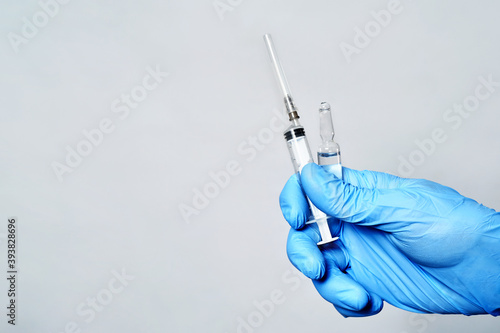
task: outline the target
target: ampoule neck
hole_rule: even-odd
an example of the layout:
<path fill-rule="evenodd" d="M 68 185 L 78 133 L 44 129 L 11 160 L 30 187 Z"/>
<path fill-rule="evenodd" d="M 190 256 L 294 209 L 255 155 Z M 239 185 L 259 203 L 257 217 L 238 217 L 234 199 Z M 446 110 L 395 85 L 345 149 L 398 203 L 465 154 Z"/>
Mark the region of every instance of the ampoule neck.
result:
<path fill-rule="evenodd" d="M 333 142 L 335 134 L 332 119 L 331 112 L 331 108 L 328 102 L 322 102 L 319 109 L 320 131 L 320 137 L 324 143 L 329 142 Z"/>

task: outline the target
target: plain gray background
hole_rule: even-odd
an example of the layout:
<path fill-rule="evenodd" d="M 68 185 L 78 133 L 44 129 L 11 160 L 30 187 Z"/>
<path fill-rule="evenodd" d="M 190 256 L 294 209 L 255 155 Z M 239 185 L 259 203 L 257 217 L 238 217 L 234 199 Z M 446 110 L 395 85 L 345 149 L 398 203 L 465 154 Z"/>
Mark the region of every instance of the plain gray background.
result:
<path fill-rule="evenodd" d="M 3 278 L 0 283 L 1 322 L 2 332 L 70 332 L 72 324 L 83 332 L 238 332 L 443 332 L 497 331 L 500 323 L 492 316 L 417 315 L 386 305 L 382 312 L 374 317 L 345 319 L 318 295 L 310 282 L 297 276 L 284 251 L 288 229 L 278 206 L 278 194 L 293 171 L 281 132 L 269 128 L 283 105 L 261 35 L 272 33 L 314 151 L 319 142 L 316 110 L 323 99 L 333 104 L 337 142 L 341 144 L 344 166 L 397 173 L 401 158 L 424 157 L 409 176 L 437 181 L 498 210 L 500 206 L 498 169 L 500 165 L 498 132 L 500 99 L 499 87 L 454 129 L 443 117 L 449 108 L 474 94 L 480 76 L 500 81 L 500 26 L 498 2 L 400 0 L 401 11 L 348 61 L 340 49 L 343 42 L 354 46 L 355 31 L 375 22 L 371 12 L 386 9 L 390 1 L 199 1 L 68 1 L 45 22 L 39 1 L 2 2 L 0 13 L 0 81 L 2 109 L 0 113 L 1 185 L 0 268 L 6 272 L 6 218 L 17 215 L 19 223 L 18 326 L 6 325 L 7 284 Z M 86 138 L 82 131 L 95 129 L 105 117 L 115 126 L 71 173 L 65 173 L 59 182 L 52 163 L 65 163 L 68 146 L 73 149 Z M 111 105 L 123 94 L 138 93 L 148 67 L 170 73 L 125 118 L 114 112 Z M 229 162 L 238 164 L 238 170 L 197 214 L 185 220 L 179 210 L 184 205 L 192 206 L 195 193 L 212 183 L 211 173 L 223 171 Z M 428 155 L 419 154 L 416 142 L 428 139 L 435 128 L 442 128 L 448 139 Z M 40 21 L 37 33 L 14 48 L 10 40 L 33 16 Z M 76 310 L 97 295 L 106 303 L 91 321 Z M 133 278 L 118 293 L 110 293 L 109 284 L 122 269 Z M 258 304 L 268 304 L 272 294 L 279 295 L 279 304 L 260 313 Z M 259 147 L 250 153 L 252 138 L 257 138 Z M 250 320 L 256 327 L 241 328 Z"/>

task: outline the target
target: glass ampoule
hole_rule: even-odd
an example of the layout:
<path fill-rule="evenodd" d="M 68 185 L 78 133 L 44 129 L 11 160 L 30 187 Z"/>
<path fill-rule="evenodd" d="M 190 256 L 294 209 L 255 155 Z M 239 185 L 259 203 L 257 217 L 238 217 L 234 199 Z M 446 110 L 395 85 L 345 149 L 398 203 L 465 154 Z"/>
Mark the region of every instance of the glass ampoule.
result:
<path fill-rule="evenodd" d="M 320 134 L 322 141 L 317 153 L 319 165 L 329 165 L 329 171 L 333 172 L 337 177 L 342 178 L 342 173 L 341 158 L 340 147 L 334 140 L 335 133 L 332 118 L 330 105 L 326 102 L 322 102 L 319 109 L 320 127 Z"/>

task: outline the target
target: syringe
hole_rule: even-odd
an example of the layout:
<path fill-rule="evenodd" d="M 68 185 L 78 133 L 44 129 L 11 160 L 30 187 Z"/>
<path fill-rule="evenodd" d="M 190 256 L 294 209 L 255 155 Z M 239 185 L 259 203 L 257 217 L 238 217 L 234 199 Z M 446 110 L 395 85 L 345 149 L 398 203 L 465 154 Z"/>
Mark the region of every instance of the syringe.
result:
<path fill-rule="evenodd" d="M 284 96 L 284 102 L 291 125 L 285 130 L 284 134 L 293 165 L 296 173 L 301 173 L 302 169 L 306 164 L 314 162 L 305 133 L 303 126 L 300 125 L 298 111 L 294 104 L 289 86 L 275 50 L 273 41 L 270 35 L 266 34 L 264 38 L 276 75 L 279 84 Z M 309 199 L 307 199 L 309 204 L 312 216 L 307 223 L 312 223 L 316 222 L 321 235 L 322 241 L 318 242 L 319 246 L 336 240 L 339 237 L 332 237 L 328 224 L 327 215 L 316 207 Z"/>

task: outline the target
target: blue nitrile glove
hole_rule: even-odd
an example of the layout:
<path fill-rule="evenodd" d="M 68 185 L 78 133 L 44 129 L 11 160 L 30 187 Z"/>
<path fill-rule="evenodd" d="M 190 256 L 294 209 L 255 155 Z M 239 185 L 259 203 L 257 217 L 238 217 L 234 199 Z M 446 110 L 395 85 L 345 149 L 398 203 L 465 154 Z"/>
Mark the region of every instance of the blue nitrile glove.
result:
<path fill-rule="evenodd" d="M 310 278 L 323 298 L 332 303 L 343 316 L 364 316 L 376 314 L 381 310 L 384 300 L 399 308 L 415 312 L 470 315 L 488 313 L 496 316 L 500 314 L 500 214 L 460 194 L 452 189 L 433 182 L 421 179 L 406 179 L 379 172 L 351 170 L 345 167 L 343 181 L 316 164 L 308 164 L 303 169 L 300 178 L 294 174 L 286 184 L 280 196 L 280 204 L 284 216 L 291 226 L 287 246 L 287 252 L 292 264 Z M 305 225 L 309 210 L 304 192 L 317 207 L 333 217 L 329 224 L 333 236 L 339 236 L 339 240 L 319 247 L 315 244 L 321 239 L 316 224 Z"/>

